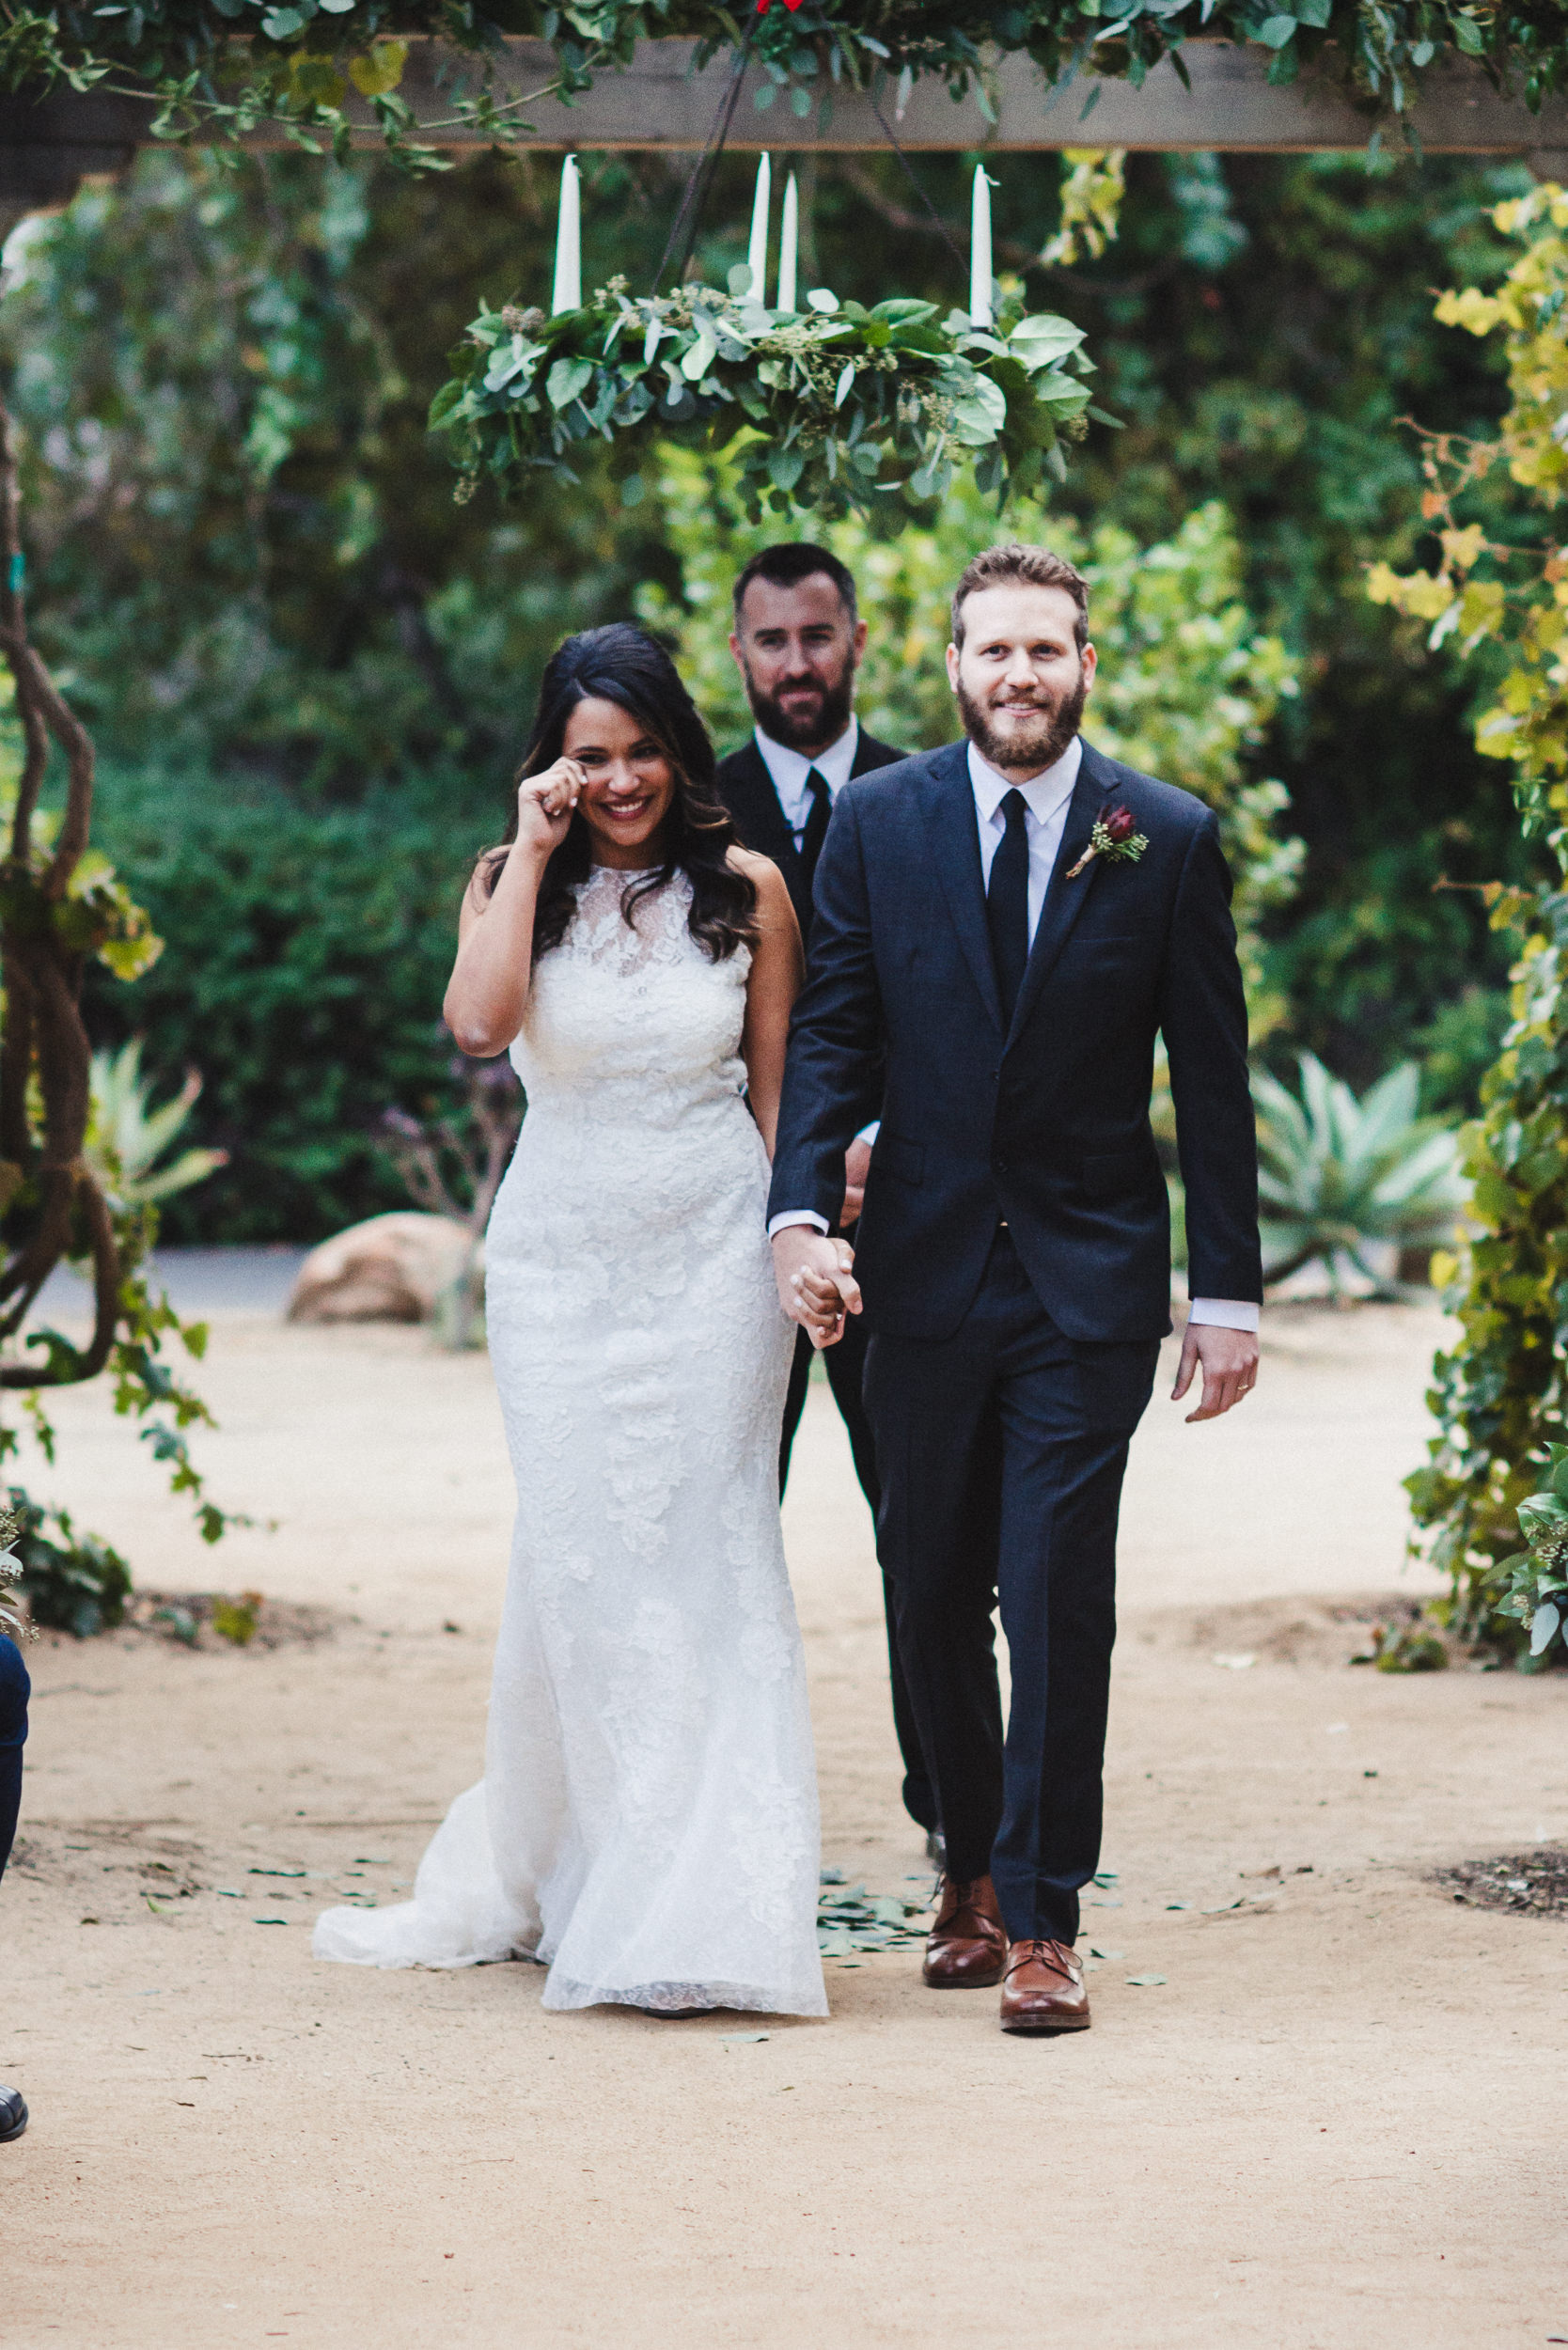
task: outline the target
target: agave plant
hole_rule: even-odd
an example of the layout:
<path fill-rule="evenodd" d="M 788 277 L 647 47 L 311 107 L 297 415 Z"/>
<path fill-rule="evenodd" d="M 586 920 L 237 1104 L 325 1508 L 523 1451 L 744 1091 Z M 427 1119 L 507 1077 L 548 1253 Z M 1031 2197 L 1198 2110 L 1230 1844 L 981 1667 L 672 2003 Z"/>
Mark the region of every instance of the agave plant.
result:
<path fill-rule="evenodd" d="M 202 1079 L 192 1070 L 177 1093 L 156 1108 L 150 1106 L 151 1081 L 141 1073 L 141 1039 L 131 1039 L 117 1055 L 102 1049 L 91 1057 L 91 1113 L 85 1152 L 104 1190 L 129 1209 L 149 1205 L 202 1181 L 228 1158 L 225 1151 L 189 1148 L 165 1167 L 156 1165 L 180 1130 L 201 1090 Z"/>
<path fill-rule="evenodd" d="M 1309 1052 L 1301 1056 L 1299 1098 L 1267 1073 L 1255 1073 L 1265 1280 L 1279 1281 L 1314 1261 L 1324 1261 L 1334 1296 L 1341 1295 L 1346 1268 L 1353 1268 L 1380 1290 L 1390 1285 L 1369 1260 L 1369 1250 L 1433 1246 L 1448 1235 L 1468 1195 L 1460 1171 L 1457 1137 L 1438 1120 L 1418 1115 L 1419 1071 L 1415 1062 L 1402 1063 L 1359 1099 Z"/>

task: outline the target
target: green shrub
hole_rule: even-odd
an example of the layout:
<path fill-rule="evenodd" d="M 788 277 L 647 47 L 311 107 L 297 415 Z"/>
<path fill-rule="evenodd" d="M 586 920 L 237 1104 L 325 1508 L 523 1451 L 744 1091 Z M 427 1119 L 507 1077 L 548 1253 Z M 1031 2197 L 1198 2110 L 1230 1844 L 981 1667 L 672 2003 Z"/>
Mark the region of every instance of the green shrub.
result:
<path fill-rule="evenodd" d="M 77 1535 L 69 1513 L 55 1509 L 46 1512 L 13 1487 L 4 1496 L 8 1511 L 20 1528 L 9 1547 L 23 1569 L 18 1588 L 32 1623 L 39 1628 L 67 1630 L 81 1639 L 119 1624 L 132 1590 L 131 1569 L 123 1558 L 97 1536 Z M 43 1532 L 46 1517 L 54 1522 L 59 1539 Z"/>
<path fill-rule="evenodd" d="M 186 1130 L 200 1147 L 227 1152 L 228 1161 L 197 1189 L 163 1202 L 163 1236 L 170 1242 L 311 1240 L 402 1201 L 400 1186 L 373 1137 L 376 1121 L 392 1103 L 424 1114 L 448 1100 L 451 1045 L 438 1016 L 454 948 L 458 901 L 476 850 L 503 828 L 506 800 L 421 781 L 346 807 L 306 804 L 281 788 L 110 770 L 99 795 L 95 835 L 134 883 L 166 945 L 157 965 L 133 986 L 90 990 L 87 1014 L 96 1041 L 145 1034 L 149 1073 L 163 1087 L 198 1066 L 206 1081 Z"/>

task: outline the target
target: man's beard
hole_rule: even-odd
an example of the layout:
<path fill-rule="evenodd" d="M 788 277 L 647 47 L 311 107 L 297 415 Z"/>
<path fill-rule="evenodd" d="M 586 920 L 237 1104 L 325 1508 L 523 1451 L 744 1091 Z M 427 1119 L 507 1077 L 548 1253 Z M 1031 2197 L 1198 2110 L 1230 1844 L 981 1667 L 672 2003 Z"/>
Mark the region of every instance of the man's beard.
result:
<path fill-rule="evenodd" d="M 1004 770 L 1030 769 L 1041 772 L 1058 762 L 1078 731 L 1089 691 L 1081 667 L 1075 688 L 1065 697 L 1041 706 L 1029 723 L 1004 734 L 993 726 L 988 711 L 968 693 L 961 681 L 955 692 L 965 731 L 981 754 L 991 764 Z"/>
<path fill-rule="evenodd" d="M 809 714 L 789 714 L 775 697 L 764 694 L 754 681 L 749 666 L 745 672 L 747 694 L 755 722 L 773 740 L 790 748 L 824 747 L 839 740 L 849 725 L 853 710 L 855 673 L 854 663 L 847 661 L 835 685 L 820 687 L 820 697 Z"/>

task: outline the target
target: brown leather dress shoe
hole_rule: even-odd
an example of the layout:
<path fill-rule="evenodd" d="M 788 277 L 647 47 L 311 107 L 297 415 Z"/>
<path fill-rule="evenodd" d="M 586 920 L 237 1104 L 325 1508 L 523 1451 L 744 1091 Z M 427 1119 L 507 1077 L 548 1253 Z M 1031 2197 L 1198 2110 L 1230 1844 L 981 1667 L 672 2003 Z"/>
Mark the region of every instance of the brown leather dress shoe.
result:
<path fill-rule="evenodd" d="M 1051 2034 L 1088 2029 L 1091 2021 L 1082 1966 L 1070 1946 L 1057 1939 L 1031 1938 L 1009 1942 L 1002 1990 L 1000 2020 L 1003 2030 L 1018 2033 Z"/>
<path fill-rule="evenodd" d="M 942 1876 L 938 1915 L 930 1935 L 922 1972 L 927 1986 L 938 1988 L 991 1987 L 1001 1980 L 1007 1950 L 1007 1935 L 990 1875 L 968 1882 Z"/>

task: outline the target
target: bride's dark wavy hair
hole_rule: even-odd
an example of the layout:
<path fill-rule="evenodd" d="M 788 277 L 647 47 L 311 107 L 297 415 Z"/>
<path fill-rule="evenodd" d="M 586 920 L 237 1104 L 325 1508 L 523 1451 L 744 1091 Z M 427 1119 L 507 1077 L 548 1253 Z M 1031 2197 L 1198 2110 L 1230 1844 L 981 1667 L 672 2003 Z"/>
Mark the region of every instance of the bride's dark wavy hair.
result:
<path fill-rule="evenodd" d="M 666 822 L 666 860 L 660 869 L 635 877 L 622 893 L 622 915 L 630 923 L 636 903 L 684 871 L 693 891 L 687 927 L 715 964 L 757 940 L 755 884 L 728 861 L 738 836 L 716 790 L 714 752 L 704 725 L 667 652 L 646 632 L 629 623 L 614 623 L 570 636 L 558 647 L 545 668 L 527 750 L 517 773 L 517 783 L 550 767 L 560 756 L 572 710 L 588 697 L 613 701 L 658 743 L 675 772 L 675 791 Z M 573 812 L 566 836 L 547 861 L 535 908 L 534 957 L 560 944 L 571 921 L 579 889 L 591 869 L 590 835 L 580 809 Z M 516 806 L 502 843 L 481 855 L 477 875 L 485 895 L 493 889 L 517 831 Z"/>

